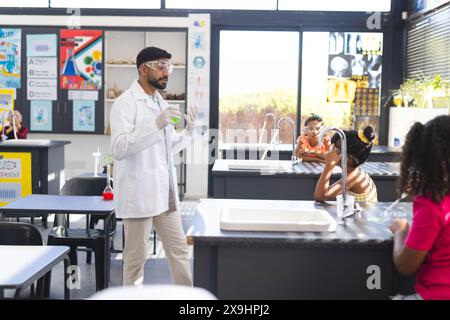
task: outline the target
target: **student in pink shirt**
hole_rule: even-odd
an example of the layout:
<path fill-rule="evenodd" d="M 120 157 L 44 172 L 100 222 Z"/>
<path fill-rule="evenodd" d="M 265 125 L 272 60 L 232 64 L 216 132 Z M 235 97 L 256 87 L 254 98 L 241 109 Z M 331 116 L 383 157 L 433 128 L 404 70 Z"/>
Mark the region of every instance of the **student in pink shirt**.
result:
<path fill-rule="evenodd" d="M 400 178 L 400 191 L 414 196 L 413 209 L 413 219 L 410 227 L 406 219 L 396 219 L 390 227 L 394 235 L 394 248 L 393 257 L 396 268 L 403 275 L 416 275 L 416 295 L 404 297 L 402 299 L 450 300 L 450 157 L 450 116 L 440 116 L 425 124 L 415 123 L 407 134 L 406 141 L 403 147 Z"/>

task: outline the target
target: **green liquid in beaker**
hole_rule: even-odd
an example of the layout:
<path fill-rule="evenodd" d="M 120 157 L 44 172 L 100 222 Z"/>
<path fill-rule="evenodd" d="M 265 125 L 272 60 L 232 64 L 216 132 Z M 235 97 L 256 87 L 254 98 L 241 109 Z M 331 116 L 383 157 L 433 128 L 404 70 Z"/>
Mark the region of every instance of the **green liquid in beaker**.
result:
<path fill-rule="evenodd" d="M 180 120 L 180 118 L 176 117 L 172 117 L 171 120 L 174 124 L 178 123 Z"/>

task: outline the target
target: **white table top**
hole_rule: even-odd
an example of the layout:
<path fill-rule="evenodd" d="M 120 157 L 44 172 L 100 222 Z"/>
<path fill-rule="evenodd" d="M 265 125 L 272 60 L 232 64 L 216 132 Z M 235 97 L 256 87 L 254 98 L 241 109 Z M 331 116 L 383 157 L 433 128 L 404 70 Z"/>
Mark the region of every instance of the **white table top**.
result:
<path fill-rule="evenodd" d="M 38 278 L 40 274 L 45 273 L 58 263 L 63 260 L 64 256 L 70 251 L 69 247 L 65 246 L 18 246 L 0 245 L 0 288 L 17 288 L 26 286 L 31 280 Z"/>

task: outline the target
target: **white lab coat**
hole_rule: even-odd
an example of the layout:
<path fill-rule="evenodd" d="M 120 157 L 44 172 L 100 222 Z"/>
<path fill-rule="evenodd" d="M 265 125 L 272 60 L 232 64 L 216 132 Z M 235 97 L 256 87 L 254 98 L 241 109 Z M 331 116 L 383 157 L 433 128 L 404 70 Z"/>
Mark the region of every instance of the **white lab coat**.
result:
<path fill-rule="evenodd" d="M 169 209 L 169 190 L 175 202 L 171 207 L 178 209 L 177 175 L 174 163 L 173 154 L 177 154 L 190 143 L 191 138 L 187 132 L 177 133 L 172 125 L 168 125 L 165 129 L 159 130 L 156 125 L 155 118 L 168 105 L 157 91 L 156 93 L 159 103 L 146 93 L 136 79 L 130 88 L 117 99 L 112 108 L 110 117 L 111 129 L 111 145 L 114 162 L 114 191 L 115 211 L 118 218 L 140 218 L 149 217 L 161 214 Z"/>

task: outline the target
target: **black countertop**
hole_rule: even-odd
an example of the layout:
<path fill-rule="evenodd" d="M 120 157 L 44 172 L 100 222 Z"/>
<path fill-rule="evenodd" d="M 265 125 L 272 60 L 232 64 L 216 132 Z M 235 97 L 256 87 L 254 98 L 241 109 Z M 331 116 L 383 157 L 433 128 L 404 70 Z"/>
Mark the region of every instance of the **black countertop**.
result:
<path fill-rule="evenodd" d="M 212 176 L 238 176 L 271 175 L 280 175 L 288 177 L 309 176 L 320 176 L 324 168 L 324 164 L 317 162 L 305 162 L 292 166 L 290 160 L 242 160 L 216 159 L 212 169 Z M 367 162 L 362 165 L 363 170 L 371 176 L 392 178 L 399 176 L 400 164 L 395 162 Z M 280 169 L 248 170 L 239 170 L 229 169 L 228 164 L 233 163 L 243 163 L 241 162 L 246 161 L 254 163 L 269 164 L 277 161 L 283 167 Z M 340 167 L 335 167 L 333 171 L 333 176 L 336 177 L 340 176 L 342 171 Z"/>
<path fill-rule="evenodd" d="M 40 144 L 32 144 L 34 143 L 27 144 L 25 141 L 28 139 L 24 139 L 19 143 L 21 144 L 5 144 L 0 142 L 0 149 L 16 150 L 20 150 L 41 149 L 48 149 L 62 146 L 72 143 L 69 141 L 59 141 L 49 140 L 48 142 Z M 36 139 L 30 139 L 30 141 L 34 141 Z"/>
<path fill-rule="evenodd" d="M 221 210 L 226 207 L 255 207 L 288 209 L 286 208 L 322 209 L 328 211 L 335 219 L 336 215 L 336 207 L 334 202 L 319 203 L 311 201 L 256 200 L 214 199 L 202 199 L 196 213 L 193 217 L 191 226 L 187 232 L 188 237 L 193 241 L 194 245 L 205 246 L 252 246 L 271 247 L 276 246 L 317 247 L 368 248 L 393 247 L 393 236 L 388 227 L 390 222 L 383 219 L 383 212 L 391 203 L 362 204 L 363 213 L 358 217 L 349 219 L 347 225 L 337 225 L 336 231 L 323 233 L 317 232 L 262 232 L 224 231 L 220 230 L 220 220 Z M 404 202 L 395 206 L 396 212 L 407 213 L 407 218 L 411 221 L 412 211 L 412 203 Z"/>

